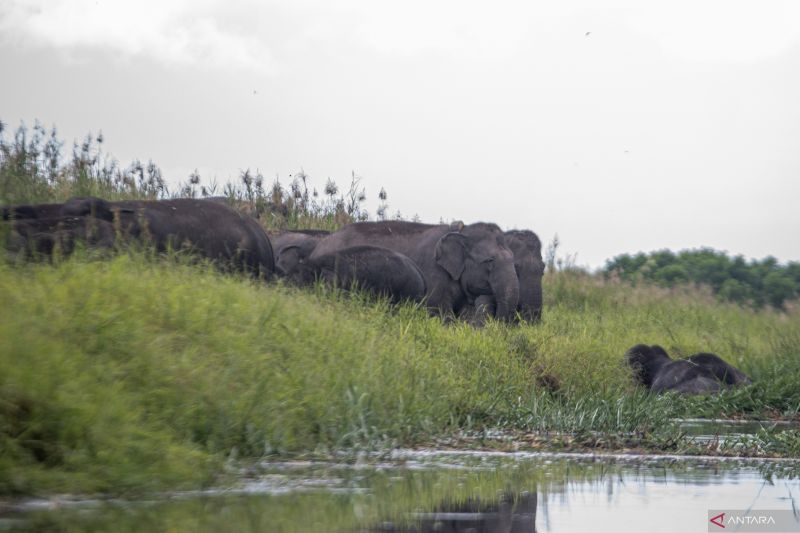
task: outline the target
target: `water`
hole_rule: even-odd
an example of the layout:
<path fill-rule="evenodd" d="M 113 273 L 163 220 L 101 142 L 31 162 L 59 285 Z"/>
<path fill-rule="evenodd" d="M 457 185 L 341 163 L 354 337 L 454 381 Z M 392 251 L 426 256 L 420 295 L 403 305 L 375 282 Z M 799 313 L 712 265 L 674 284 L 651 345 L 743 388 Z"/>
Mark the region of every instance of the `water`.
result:
<path fill-rule="evenodd" d="M 362 457 L 354 462 L 301 462 L 263 463 L 245 470 L 242 482 L 232 489 L 158 495 L 143 501 L 74 501 L 67 499 L 27 502 L 0 517 L 0 526 L 9 529 L 80 531 L 280 531 L 454 532 L 707 531 L 708 509 L 800 509 L 800 461 L 748 460 L 654 456 L 423 451 L 397 451 L 386 457 Z"/>
<path fill-rule="evenodd" d="M 744 437 L 752 436 L 763 430 L 777 432 L 800 429 L 797 422 L 758 420 L 686 419 L 679 422 L 679 428 L 685 432 L 688 437 L 698 443 L 710 443 L 715 442 L 722 443 L 726 441 L 736 441 Z"/>

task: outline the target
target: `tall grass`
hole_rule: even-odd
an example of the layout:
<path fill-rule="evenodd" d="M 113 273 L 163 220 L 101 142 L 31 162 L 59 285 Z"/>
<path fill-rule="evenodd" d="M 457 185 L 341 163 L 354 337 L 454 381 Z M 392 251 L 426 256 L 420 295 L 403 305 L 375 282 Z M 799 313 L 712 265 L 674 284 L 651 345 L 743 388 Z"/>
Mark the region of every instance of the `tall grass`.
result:
<path fill-rule="evenodd" d="M 688 414 L 742 416 L 795 415 L 800 407 L 800 367 L 797 355 L 800 318 L 796 313 L 757 312 L 720 304 L 708 296 L 608 283 L 589 276 L 565 272 L 548 274 L 545 279 L 546 313 L 541 325 L 513 327 L 493 322 L 480 331 L 462 324 L 448 325 L 413 306 L 390 307 L 387 303 L 320 287 L 306 291 L 223 275 L 211 268 L 171 260 L 153 261 L 133 252 L 103 262 L 80 256 L 53 264 L 0 265 L 0 492 L 77 491 L 123 491 L 212 484 L 228 459 L 422 443 L 457 430 L 493 427 L 587 435 L 597 431 L 620 437 L 607 445 L 675 446 L 676 428 L 669 420 Z M 710 399 L 656 398 L 637 390 L 621 358 L 626 348 L 638 342 L 659 343 L 678 356 L 704 350 L 717 352 L 757 380 L 757 385 Z"/>
<path fill-rule="evenodd" d="M 158 165 L 151 160 L 146 163 L 136 160 L 125 166 L 104 150 L 105 139 L 102 133 L 88 134 L 79 142 L 74 142 L 69 156 L 63 155 L 65 141 L 60 139 L 55 128 L 48 130 L 37 121 L 31 130 L 23 123 L 7 139 L 5 133 L 6 125 L 0 119 L 0 205 L 15 204 L 61 202 L 73 196 L 96 196 L 111 200 L 133 199 L 150 200 L 177 197 L 206 198 L 226 198 L 231 206 L 257 218 L 269 230 L 303 229 L 310 228 L 334 230 L 348 223 L 369 219 L 369 214 L 365 208 L 366 192 L 360 177 L 352 172 L 346 190 L 329 178 L 319 191 L 303 169 L 287 178 L 285 185 L 277 178 L 270 184 L 260 172 L 242 169 L 236 181 L 229 181 L 220 186 L 215 179 L 204 182 L 196 170 L 184 180 L 167 180 Z M 377 219 L 384 219 L 388 208 L 386 192 L 382 188 L 379 194 L 380 202 L 376 215 Z M 171 188 L 168 181 L 175 183 Z"/>

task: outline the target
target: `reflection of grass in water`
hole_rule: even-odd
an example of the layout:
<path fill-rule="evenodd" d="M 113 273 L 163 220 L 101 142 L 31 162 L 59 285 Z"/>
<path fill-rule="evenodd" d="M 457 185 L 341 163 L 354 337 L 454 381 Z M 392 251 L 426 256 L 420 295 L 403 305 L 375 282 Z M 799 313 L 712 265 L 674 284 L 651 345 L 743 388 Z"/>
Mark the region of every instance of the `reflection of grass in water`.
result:
<path fill-rule="evenodd" d="M 319 489 L 274 495 L 248 495 L 197 497 L 185 500 L 162 500 L 156 504 L 108 505 L 87 513 L 74 510 L 40 513 L 33 513 L 32 525 L 70 530 L 114 529 L 204 531 L 237 530 L 268 531 L 351 531 L 358 527 L 379 525 L 384 522 L 409 523 L 414 521 L 416 513 L 472 508 L 496 512 L 499 500 L 514 501 L 523 491 L 539 495 L 540 511 L 547 505 L 547 495 L 595 492 L 611 495 L 633 484 L 670 481 L 700 485 L 739 480 L 743 465 L 735 462 L 614 461 L 578 460 L 561 458 L 512 461 L 505 459 L 461 456 L 448 458 L 437 457 L 422 461 L 423 469 L 390 468 L 386 469 L 359 468 L 354 470 L 326 465 L 291 470 L 268 468 L 261 474 L 301 480 L 327 480 L 326 484 L 309 482 L 309 486 L 333 486 L 336 490 Z M 786 465 L 760 465 L 764 479 L 792 476 L 788 471 L 772 469 Z M 441 468 L 444 463 L 463 468 Z M 746 475 L 754 475 L 750 469 Z"/>
<path fill-rule="evenodd" d="M 202 266 L 146 260 L 138 254 L 125 254 L 105 262 L 75 258 L 55 264 L 0 265 L 0 493 L 53 491 L 121 493 L 217 483 L 226 459 L 420 443 L 454 430 L 493 427 L 566 432 L 586 439 L 583 445 L 616 448 L 634 445 L 675 450 L 680 434 L 672 419 L 682 416 L 795 415 L 800 404 L 800 369 L 796 352 L 800 315 L 747 311 L 684 292 L 624 286 L 565 271 L 545 276 L 545 318 L 540 325 L 511 327 L 493 322 L 480 331 L 462 324 L 447 325 L 410 305 L 391 310 L 387 303 L 319 288 L 302 291 L 223 275 Z M 755 378 L 757 385 L 709 399 L 654 397 L 636 391 L 621 360 L 625 349 L 639 342 L 660 343 L 677 356 L 705 350 L 716 352 Z M 789 441 L 773 453 L 794 449 Z"/>

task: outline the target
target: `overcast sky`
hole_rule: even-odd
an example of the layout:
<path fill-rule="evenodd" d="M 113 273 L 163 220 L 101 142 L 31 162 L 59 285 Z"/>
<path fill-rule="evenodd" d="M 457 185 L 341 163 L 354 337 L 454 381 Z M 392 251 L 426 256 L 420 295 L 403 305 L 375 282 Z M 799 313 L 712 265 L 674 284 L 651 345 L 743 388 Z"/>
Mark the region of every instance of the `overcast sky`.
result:
<path fill-rule="evenodd" d="M 197 168 L 204 180 L 228 181 L 248 167 L 286 182 L 301 167 L 321 189 L 328 176 L 345 185 L 352 171 L 363 178 L 373 215 L 381 186 L 388 191 L 390 210 L 431 222 L 440 220 L 493 221 L 505 228 L 530 228 L 547 243 L 557 232 L 565 252 L 577 253 L 577 264 L 597 267 L 618 253 L 707 246 L 757 259 L 771 254 L 784 262 L 800 258 L 800 2 L 677 2 L 519 2 L 324 0 L 248 1 L 214 0 L 1 0 L 0 5 L 0 119 L 12 127 L 38 119 L 70 141 L 102 129 L 108 150 L 125 165 L 135 158 L 154 160 L 173 184 Z"/>

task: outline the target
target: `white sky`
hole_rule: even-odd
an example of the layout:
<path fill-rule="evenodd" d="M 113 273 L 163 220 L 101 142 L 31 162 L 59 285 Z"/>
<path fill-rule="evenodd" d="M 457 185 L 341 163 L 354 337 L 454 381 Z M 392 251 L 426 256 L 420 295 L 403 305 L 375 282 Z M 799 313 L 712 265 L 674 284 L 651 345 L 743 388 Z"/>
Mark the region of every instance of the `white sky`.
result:
<path fill-rule="evenodd" d="M 578 264 L 597 267 L 618 253 L 707 246 L 750 257 L 776 256 L 783 261 L 800 259 L 800 1 L 582 2 L 359 1 L 103 0 L 1 0 L 0 5 L 0 118 L 12 128 L 39 119 L 69 140 L 103 129 L 107 149 L 125 165 L 134 158 L 154 160 L 173 184 L 197 168 L 205 181 L 236 179 L 242 168 L 258 169 L 269 178 L 279 174 L 285 184 L 301 166 L 320 189 L 329 176 L 344 187 L 353 171 L 363 178 L 374 214 L 379 189 L 387 189 L 391 211 L 433 222 L 448 219 L 495 221 L 505 228 L 533 228 L 546 243 L 557 233 L 566 252 L 577 253 Z"/>

